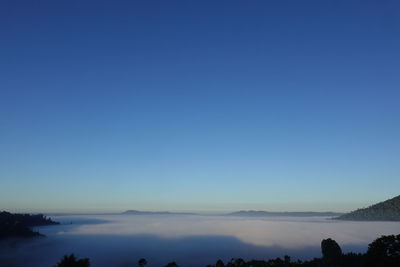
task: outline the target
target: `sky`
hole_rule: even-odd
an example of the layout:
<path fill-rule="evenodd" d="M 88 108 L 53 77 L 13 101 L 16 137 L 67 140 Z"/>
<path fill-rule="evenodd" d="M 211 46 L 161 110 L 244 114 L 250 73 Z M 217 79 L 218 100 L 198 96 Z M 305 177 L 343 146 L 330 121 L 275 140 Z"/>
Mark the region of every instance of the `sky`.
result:
<path fill-rule="evenodd" d="M 21 211 L 105 212 L 131 209 L 185 211 L 228 211 L 241 209 L 278 210 L 348 211 L 399 195 L 400 184 L 400 3 L 396 1 L 14 1 L 6 0 L 0 2 L 0 210 Z"/>

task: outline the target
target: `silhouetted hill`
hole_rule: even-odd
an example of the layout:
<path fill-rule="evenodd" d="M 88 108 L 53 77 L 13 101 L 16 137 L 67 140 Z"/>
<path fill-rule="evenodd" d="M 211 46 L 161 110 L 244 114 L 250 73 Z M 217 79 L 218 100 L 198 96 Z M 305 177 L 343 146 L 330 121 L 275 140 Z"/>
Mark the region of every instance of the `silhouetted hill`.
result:
<path fill-rule="evenodd" d="M 258 211 L 250 210 L 248 211 L 241 211 L 229 213 L 228 212 L 227 216 L 236 216 L 257 217 L 278 216 L 286 216 L 301 217 L 322 216 L 332 217 L 342 215 L 342 213 L 328 212 L 278 212 Z"/>
<path fill-rule="evenodd" d="M 176 212 L 158 211 L 155 212 L 151 211 L 144 211 L 132 210 L 128 210 L 124 212 L 121 214 L 132 215 L 195 215 L 195 213 Z"/>
<path fill-rule="evenodd" d="M 38 226 L 58 224 L 60 223 L 55 222 L 41 214 L 36 215 L 24 214 L 14 214 L 4 211 L 0 213 L 0 239 L 11 237 L 28 237 L 41 236 L 41 234 L 37 232 L 32 231 L 30 227 Z"/>
<path fill-rule="evenodd" d="M 340 216 L 334 219 L 344 220 L 367 221 L 400 221 L 400 195 L 391 199 L 378 203 L 367 208 L 359 209 L 349 213 Z"/>

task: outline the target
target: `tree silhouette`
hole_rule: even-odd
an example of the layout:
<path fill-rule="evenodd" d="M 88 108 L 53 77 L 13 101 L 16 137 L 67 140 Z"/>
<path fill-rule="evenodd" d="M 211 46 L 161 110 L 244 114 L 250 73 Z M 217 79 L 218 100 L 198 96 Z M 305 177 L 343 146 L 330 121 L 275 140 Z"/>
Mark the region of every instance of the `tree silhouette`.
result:
<path fill-rule="evenodd" d="M 225 267 L 225 265 L 222 260 L 219 259 L 216 263 L 215 267 Z"/>
<path fill-rule="evenodd" d="M 147 260 L 143 258 L 142 258 L 138 261 L 138 265 L 141 267 L 143 267 L 147 265 Z"/>
<path fill-rule="evenodd" d="M 171 262 L 166 265 L 163 267 L 179 267 L 176 262 Z"/>
<path fill-rule="evenodd" d="M 330 238 L 322 240 L 321 244 L 321 248 L 323 257 L 323 260 L 328 263 L 334 263 L 338 262 L 343 254 L 342 255 L 342 251 L 340 247 L 336 241 Z"/>
<path fill-rule="evenodd" d="M 62 259 L 55 267 L 89 267 L 90 265 L 89 259 L 86 258 L 82 259 L 77 259 L 74 254 L 70 254 L 72 255 L 65 255 Z"/>
<path fill-rule="evenodd" d="M 284 261 L 287 265 L 288 264 L 292 261 L 291 260 L 290 256 L 286 255 L 284 257 Z"/>
<path fill-rule="evenodd" d="M 227 266 L 243 266 L 245 265 L 245 261 L 243 259 L 239 258 L 232 258 L 230 262 L 229 262 Z"/>
<path fill-rule="evenodd" d="M 391 267 L 400 266 L 400 234 L 396 236 L 395 235 L 383 236 L 377 239 L 370 244 L 369 245 L 367 253 L 367 258 L 368 266 L 378 266 Z"/>

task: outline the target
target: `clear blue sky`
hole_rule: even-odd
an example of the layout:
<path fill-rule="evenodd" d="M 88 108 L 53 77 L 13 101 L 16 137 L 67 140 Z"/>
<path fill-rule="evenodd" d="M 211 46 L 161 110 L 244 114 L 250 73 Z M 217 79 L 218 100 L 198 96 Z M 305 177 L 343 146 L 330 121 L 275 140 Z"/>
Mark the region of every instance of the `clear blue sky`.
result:
<path fill-rule="evenodd" d="M 0 209 L 15 211 L 118 211 L 127 209 L 220 211 L 242 209 L 287 210 L 326 210 L 345 211 L 400 195 L 400 1 L 13 1 L 3 0 L 0 4 Z"/>

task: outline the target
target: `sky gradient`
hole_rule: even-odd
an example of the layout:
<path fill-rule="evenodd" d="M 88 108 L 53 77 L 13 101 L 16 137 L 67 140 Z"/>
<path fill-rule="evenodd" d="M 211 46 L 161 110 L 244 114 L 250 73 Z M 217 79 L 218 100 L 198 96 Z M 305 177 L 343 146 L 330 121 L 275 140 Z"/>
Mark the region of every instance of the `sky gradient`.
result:
<path fill-rule="evenodd" d="M 400 176 L 400 3 L 396 1 L 6 1 L 0 2 L 0 210 L 21 211 L 122 211 L 126 209 L 155 210 L 222 211 L 245 209 L 284 210 L 320 210 L 347 211 L 399 195 Z"/>

